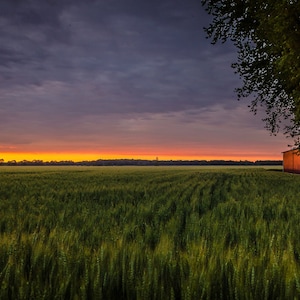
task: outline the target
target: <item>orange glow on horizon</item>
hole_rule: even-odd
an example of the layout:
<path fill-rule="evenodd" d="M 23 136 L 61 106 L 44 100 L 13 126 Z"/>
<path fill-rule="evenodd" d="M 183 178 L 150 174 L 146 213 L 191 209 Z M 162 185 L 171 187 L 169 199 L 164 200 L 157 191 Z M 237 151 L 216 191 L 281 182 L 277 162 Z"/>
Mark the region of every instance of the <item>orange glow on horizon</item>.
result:
<path fill-rule="evenodd" d="M 72 161 L 76 162 L 83 161 L 89 161 L 101 159 L 138 159 L 155 160 L 157 156 L 159 160 L 231 160 L 235 161 L 246 160 L 250 161 L 263 160 L 281 160 L 282 158 L 281 154 L 274 156 L 254 153 L 228 154 L 218 155 L 220 154 L 213 154 L 207 155 L 199 153 L 199 155 L 191 155 L 183 153 L 182 155 L 175 154 L 171 155 L 166 154 L 157 152 L 157 154 L 138 154 L 134 153 L 130 154 L 126 153 L 113 153 L 109 154 L 101 153 L 0 153 L 0 159 L 2 159 L 6 162 L 14 160 L 18 162 L 25 160 L 30 161 L 37 160 L 41 160 L 45 162 L 50 161 Z"/>

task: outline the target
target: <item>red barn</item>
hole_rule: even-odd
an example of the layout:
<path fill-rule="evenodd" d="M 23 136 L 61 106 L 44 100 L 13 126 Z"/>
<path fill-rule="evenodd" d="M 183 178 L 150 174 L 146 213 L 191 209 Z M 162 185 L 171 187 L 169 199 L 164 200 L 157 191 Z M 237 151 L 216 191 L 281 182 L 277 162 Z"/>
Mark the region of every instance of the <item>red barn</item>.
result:
<path fill-rule="evenodd" d="M 300 153 L 299 149 L 293 149 L 291 150 L 290 150 L 283 152 L 283 166 L 284 172 L 296 173 L 300 174 Z"/>

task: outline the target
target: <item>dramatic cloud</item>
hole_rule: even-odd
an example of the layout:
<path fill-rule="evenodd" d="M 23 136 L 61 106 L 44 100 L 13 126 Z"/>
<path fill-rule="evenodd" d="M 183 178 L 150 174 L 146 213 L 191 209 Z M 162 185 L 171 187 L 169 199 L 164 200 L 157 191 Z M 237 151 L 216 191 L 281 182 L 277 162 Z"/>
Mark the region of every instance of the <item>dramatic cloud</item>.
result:
<path fill-rule="evenodd" d="M 209 20 L 198 1 L 146 1 L 133 0 L 57 1 L 18 1 L 2 0 L 0 6 L 0 150 L 13 147 L 14 151 L 81 150 L 100 151 L 118 148 L 130 153 L 130 147 L 147 149 L 163 149 L 166 153 L 180 144 L 181 151 L 188 153 L 192 147 L 207 149 L 225 145 L 234 147 L 237 154 L 243 147 L 248 137 L 254 145 L 264 145 L 265 149 L 272 148 L 276 142 L 278 150 L 286 145 L 282 139 L 270 140 L 259 119 L 248 115 L 246 106 L 235 101 L 234 88 L 240 84 L 229 65 L 235 60 L 235 50 L 230 44 L 213 46 L 205 39 L 203 28 Z"/>

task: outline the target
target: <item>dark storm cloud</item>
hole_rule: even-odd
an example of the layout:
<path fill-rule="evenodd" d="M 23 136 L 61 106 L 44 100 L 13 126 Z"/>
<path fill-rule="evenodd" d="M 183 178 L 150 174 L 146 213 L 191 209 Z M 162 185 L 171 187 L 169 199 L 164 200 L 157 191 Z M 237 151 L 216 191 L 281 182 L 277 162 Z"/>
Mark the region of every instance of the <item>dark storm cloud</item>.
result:
<path fill-rule="evenodd" d="M 47 58 L 51 65 L 51 57 L 49 57 L 48 48 L 52 45 L 58 43 L 65 43 L 68 38 L 68 32 L 61 23 L 59 17 L 64 7 L 56 4 L 54 1 L 7 1 L 5 0 L 0 2 L 0 74 L 1 78 L 0 83 L 0 88 L 10 86 L 43 83 L 42 71 L 47 68 Z"/>
<path fill-rule="evenodd" d="M 60 13 L 72 2 L 64 0 L 60 1 L 53 0 L 47 1 L 29 0 L 25 1 L 17 0 L 2 0 L 0 4 L 0 17 L 4 18 L 12 25 L 21 28 L 25 26 L 45 26 L 54 29 L 62 27 L 60 20 Z"/>
<path fill-rule="evenodd" d="M 183 1 L 144 1 L 136 0 L 84 1 L 42 1 L 38 0 L 18 1 L 8 1 L 0 2 L 0 100 L 2 107 L 0 111 L 0 127 L 11 131 L 12 135 L 6 134 L 5 139 L 9 142 L 9 136 L 31 132 L 38 135 L 39 130 L 63 135 L 65 131 L 74 134 L 74 130 L 85 132 L 89 127 L 86 120 L 105 119 L 101 126 L 108 130 L 122 118 L 126 119 L 123 123 L 132 128 L 135 122 L 126 122 L 132 115 L 163 114 L 185 111 L 179 122 L 189 122 L 193 117 L 192 110 L 197 111 L 195 118 L 220 103 L 229 110 L 236 106 L 233 90 L 239 83 L 229 66 L 235 59 L 234 51 L 230 45 L 213 46 L 205 39 L 202 27 L 208 24 L 208 19 L 198 0 Z"/>

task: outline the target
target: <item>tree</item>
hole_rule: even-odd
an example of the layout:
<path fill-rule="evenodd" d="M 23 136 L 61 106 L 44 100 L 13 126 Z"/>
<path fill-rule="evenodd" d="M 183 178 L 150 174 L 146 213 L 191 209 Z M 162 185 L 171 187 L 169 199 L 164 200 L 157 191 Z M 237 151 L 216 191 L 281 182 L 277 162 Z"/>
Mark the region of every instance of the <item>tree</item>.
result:
<path fill-rule="evenodd" d="M 211 23 L 205 30 L 214 45 L 218 41 L 224 42 L 228 40 L 232 41 L 238 50 L 237 61 L 231 65 L 242 79 L 243 83 L 242 87 L 236 89 L 238 99 L 251 96 L 253 97 L 249 106 L 255 114 L 259 105 L 265 108 L 266 114 L 266 128 L 276 135 L 282 124 L 286 134 L 299 140 L 300 134 L 300 2 L 296 0 L 202 0 L 202 4 L 213 18 Z"/>

